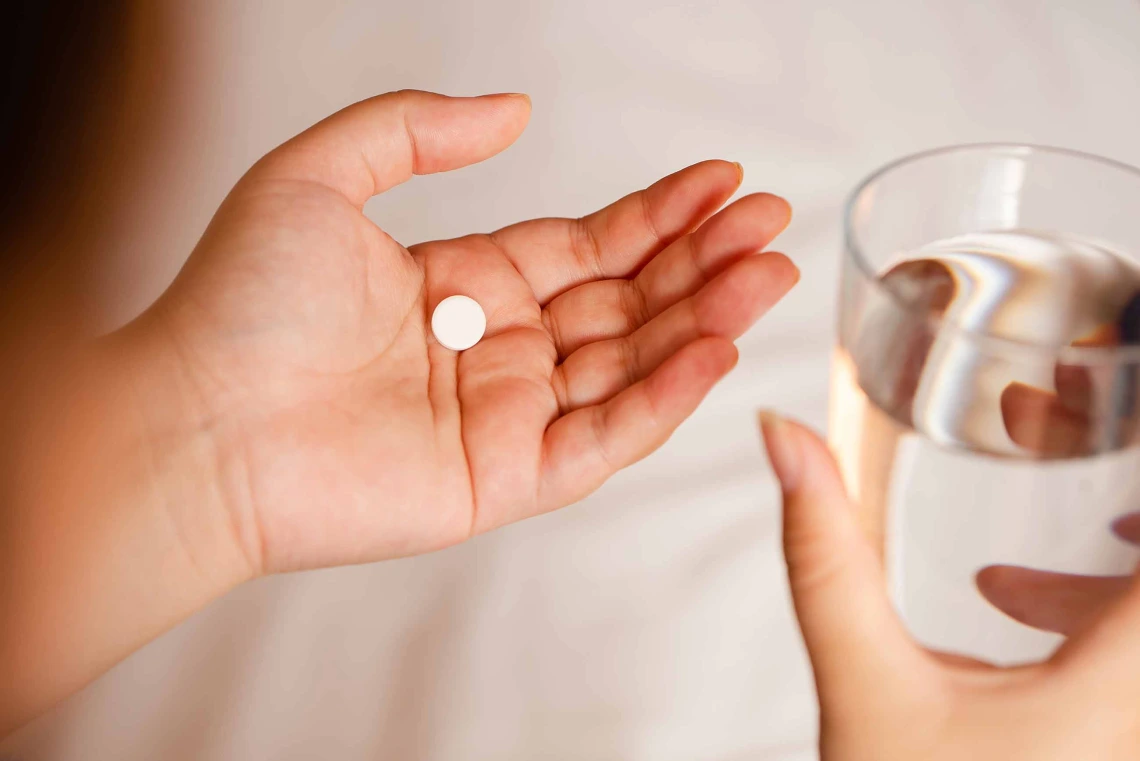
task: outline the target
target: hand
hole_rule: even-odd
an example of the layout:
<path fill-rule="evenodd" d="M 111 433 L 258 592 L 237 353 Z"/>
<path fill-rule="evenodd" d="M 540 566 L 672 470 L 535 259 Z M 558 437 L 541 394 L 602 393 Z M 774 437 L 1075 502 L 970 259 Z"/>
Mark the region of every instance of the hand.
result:
<path fill-rule="evenodd" d="M 489 233 L 404 248 L 360 211 L 367 199 L 415 175 L 450 170 L 487 158 L 511 144 L 525 126 L 531 105 L 521 95 L 455 99 L 416 91 L 377 97 L 340 112 L 263 158 L 231 192 L 176 282 L 134 329 L 176 349 L 180 388 L 193 390 L 184 404 L 195 431 L 208 431 L 221 477 L 216 492 L 256 573 L 377 560 L 435 550 L 476 534 L 580 500 L 614 473 L 658 448 L 736 361 L 732 342 L 796 282 L 798 270 L 780 253 L 757 254 L 789 223 L 787 202 L 767 194 L 749 195 L 708 219 L 733 194 L 741 179 L 739 166 L 718 160 L 695 165 L 582 219 L 539 219 Z M 460 355 L 436 343 L 428 324 L 436 303 L 456 293 L 479 301 L 488 316 L 486 337 Z"/>
<path fill-rule="evenodd" d="M 82 369 L 51 373 L 63 390 L 32 393 L 55 423 L 39 427 L 17 472 L 22 483 L 0 516 L 6 580 L 0 599 L 0 734 L 69 692 L 243 580 L 264 573 L 377 560 L 439 549 L 475 534 L 579 500 L 611 475 L 660 446 L 737 359 L 733 341 L 794 284 L 798 271 L 782 254 L 759 253 L 789 222 L 787 202 L 767 194 L 750 195 L 717 212 L 741 183 L 740 166 L 715 160 L 692 166 L 583 219 L 537 219 L 497 231 L 405 248 L 363 216 L 365 201 L 414 175 L 450 170 L 485 159 L 507 147 L 525 127 L 531 104 L 521 95 L 459 99 L 405 91 L 375 98 L 340 112 L 274 151 L 252 168 L 226 199 L 176 281 L 150 310 L 83 358 Z M 461 355 L 441 347 L 430 333 L 429 318 L 439 300 L 461 292 L 480 302 L 488 317 L 486 338 Z"/>
<path fill-rule="evenodd" d="M 1135 759 L 1140 742 L 1140 643 L 1134 635 L 1140 623 L 1140 589 L 1134 584 L 1045 663 L 1009 669 L 994 668 L 959 657 L 926 651 L 909 636 L 893 611 L 879 559 L 857 524 L 835 464 L 825 444 L 816 435 L 797 425 L 765 414 L 761 423 L 772 465 L 782 485 L 784 497 L 784 546 L 795 609 L 813 666 L 821 711 L 820 744 L 822 761 L 999 760 Z"/>
<path fill-rule="evenodd" d="M 1055 393 L 1015 382 L 1002 393 L 1001 406 L 1004 424 L 1012 441 L 1040 458 L 1086 457 L 1133 440 L 1137 421 L 1123 409 L 1119 390 L 1135 385 L 1128 365 L 1092 369 L 1058 364 L 1054 374 Z M 1132 582 L 1128 576 L 1092 576 L 1060 573 L 999 564 L 982 569 L 977 576 L 978 589 L 990 603 L 1019 622 L 1043 630 L 1069 635 L 1081 630 L 1128 589 Z M 1140 546 L 1140 512 L 1120 515 L 1105 531 L 1111 530 L 1122 542 Z M 1114 330 L 1103 330 L 1077 345 L 1112 345 L 1118 343 Z"/>

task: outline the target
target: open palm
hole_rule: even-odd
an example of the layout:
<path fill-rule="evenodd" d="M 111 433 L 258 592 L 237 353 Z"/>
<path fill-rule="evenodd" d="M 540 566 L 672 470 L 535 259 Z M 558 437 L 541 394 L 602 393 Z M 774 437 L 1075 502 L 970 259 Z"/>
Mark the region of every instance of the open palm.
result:
<path fill-rule="evenodd" d="M 583 219 L 539 219 L 480 235 L 404 248 L 362 215 L 365 200 L 414 175 L 447 170 L 485 159 L 509 145 L 525 127 L 530 102 L 516 95 L 458 99 L 408 91 L 373 99 L 340 112 L 271 153 L 249 172 L 229 195 L 175 284 L 141 321 L 174 349 L 187 406 L 216 456 L 219 499 L 247 558 L 262 572 L 375 560 L 440 548 L 501 525 L 568 504 L 591 492 L 612 474 L 656 449 L 735 362 L 734 340 L 793 285 L 798 271 L 780 254 L 757 254 L 789 221 L 786 202 L 766 194 L 745 197 L 709 219 L 739 186 L 739 166 L 715 160 L 692 166 Z M 456 293 L 479 301 L 488 316 L 487 336 L 473 348 L 459 354 L 436 343 L 428 323 L 436 303 Z"/>

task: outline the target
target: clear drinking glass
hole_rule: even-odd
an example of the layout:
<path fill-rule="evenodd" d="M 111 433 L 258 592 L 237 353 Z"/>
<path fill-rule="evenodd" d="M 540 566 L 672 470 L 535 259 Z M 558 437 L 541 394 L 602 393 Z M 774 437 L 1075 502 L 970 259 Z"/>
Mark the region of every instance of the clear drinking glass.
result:
<path fill-rule="evenodd" d="M 829 435 L 865 530 L 881 550 L 893 600 L 913 635 L 928 646 L 1004 664 L 1042 659 L 1056 647 L 1062 636 L 1122 590 L 1140 557 L 1140 203 L 1140 170 L 1069 150 L 1020 145 L 968 145 L 935 150 L 900 160 L 876 172 L 855 190 L 847 206 L 838 339 L 834 357 Z"/>

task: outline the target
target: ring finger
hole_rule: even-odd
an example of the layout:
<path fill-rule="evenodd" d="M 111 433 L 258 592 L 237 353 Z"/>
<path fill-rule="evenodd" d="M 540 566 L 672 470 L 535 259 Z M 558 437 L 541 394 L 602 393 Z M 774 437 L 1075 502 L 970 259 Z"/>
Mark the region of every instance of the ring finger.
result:
<path fill-rule="evenodd" d="M 685 346 L 703 337 L 737 338 L 790 289 L 798 279 L 798 270 L 784 254 L 769 252 L 746 257 L 732 265 L 693 295 L 679 301 L 628 335 L 591 343 L 576 350 L 561 364 L 555 368 L 553 385 L 563 413 L 605 401 L 627 387 L 645 378 L 668 358 Z"/>

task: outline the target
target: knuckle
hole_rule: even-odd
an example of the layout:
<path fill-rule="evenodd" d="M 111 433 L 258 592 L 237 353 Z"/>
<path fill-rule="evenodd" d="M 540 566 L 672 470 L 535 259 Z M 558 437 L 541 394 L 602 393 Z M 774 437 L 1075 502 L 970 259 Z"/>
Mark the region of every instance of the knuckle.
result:
<path fill-rule="evenodd" d="M 601 278 L 603 274 L 601 258 L 601 248 L 592 224 L 585 218 L 579 218 L 570 226 L 571 238 L 571 248 L 582 269 L 595 278 Z"/>
<path fill-rule="evenodd" d="M 624 280 L 621 289 L 622 310 L 628 321 L 628 328 L 631 332 L 647 323 L 651 318 L 650 310 L 646 296 L 642 288 L 633 280 Z"/>

